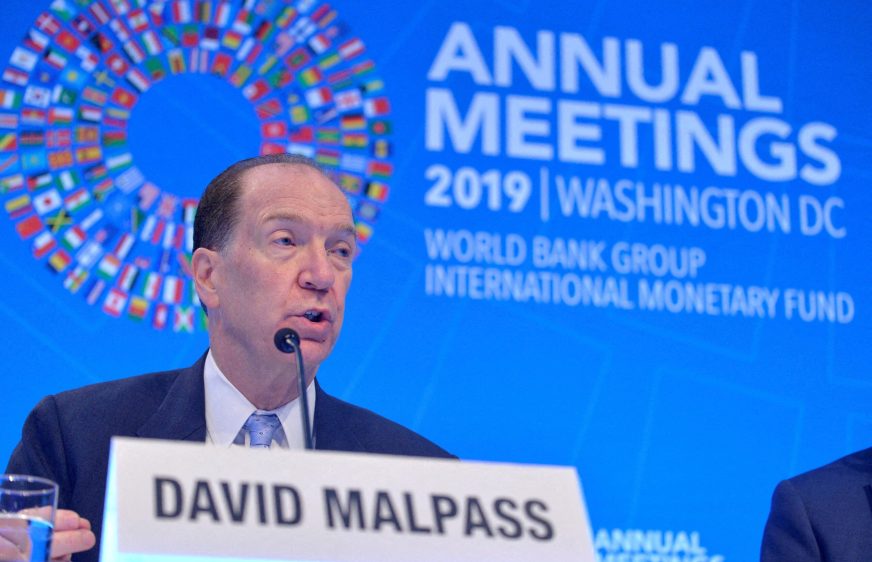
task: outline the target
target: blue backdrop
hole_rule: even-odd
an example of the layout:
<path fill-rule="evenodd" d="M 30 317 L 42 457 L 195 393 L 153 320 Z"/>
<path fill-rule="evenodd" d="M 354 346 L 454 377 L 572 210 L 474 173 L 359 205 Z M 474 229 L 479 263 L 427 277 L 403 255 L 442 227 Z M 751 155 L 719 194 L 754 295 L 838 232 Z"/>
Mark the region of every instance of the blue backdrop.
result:
<path fill-rule="evenodd" d="M 775 482 L 872 443 L 870 341 L 870 138 L 868 33 L 872 10 L 865 2 L 529 2 L 285 2 L 269 1 L 6 0 L 0 8 L 0 51 L 6 63 L 0 80 L 1 332 L 5 347 L 0 458 L 11 453 L 26 413 L 43 395 L 103 380 L 190 364 L 206 349 L 203 318 L 185 274 L 194 204 L 206 181 L 236 159 L 267 151 L 303 151 L 331 169 L 353 203 L 361 242 L 342 340 L 318 376 L 328 390 L 420 431 L 463 458 L 574 465 L 581 476 L 601 558 L 659 549 L 698 560 L 754 560 Z"/>

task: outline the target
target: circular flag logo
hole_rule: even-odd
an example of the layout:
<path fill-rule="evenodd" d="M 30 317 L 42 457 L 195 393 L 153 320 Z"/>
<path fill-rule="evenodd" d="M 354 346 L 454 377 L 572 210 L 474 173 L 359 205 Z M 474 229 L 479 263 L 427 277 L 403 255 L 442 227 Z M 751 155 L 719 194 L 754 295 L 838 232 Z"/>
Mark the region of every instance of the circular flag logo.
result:
<path fill-rule="evenodd" d="M 128 124 L 141 96 L 168 76 L 187 74 L 206 80 L 223 80 L 239 90 L 260 121 L 260 153 L 292 152 L 309 156 L 324 167 L 351 200 L 359 242 L 366 244 L 389 190 L 388 181 L 392 173 L 390 105 L 363 43 L 329 5 L 313 1 L 246 0 L 242 1 L 178 0 L 145 4 L 130 0 L 53 0 L 14 49 L 0 81 L 0 187 L 4 208 L 20 239 L 31 246 L 34 259 L 45 263 L 66 290 L 109 315 L 147 322 L 156 329 L 192 332 L 205 329 L 206 320 L 189 275 L 196 200 L 159 188 L 138 165 L 128 143 Z"/>

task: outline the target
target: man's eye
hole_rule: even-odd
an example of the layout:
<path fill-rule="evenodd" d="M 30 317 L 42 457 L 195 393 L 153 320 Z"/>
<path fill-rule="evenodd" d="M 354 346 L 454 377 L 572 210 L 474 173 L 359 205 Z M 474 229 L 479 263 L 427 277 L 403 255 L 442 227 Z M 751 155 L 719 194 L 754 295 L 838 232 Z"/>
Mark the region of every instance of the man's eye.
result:
<path fill-rule="evenodd" d="M 280 245 L 285 246 L 293 246 L 294 242 L 292 238 L 288 236 L 284 236 L 276 239 L 275 242 Z"/>
<path fill-rule="evenodd" d="M 346 258 L 351 257 L 352 253 L 350 248 L 344 246 L 340 246 L 332 249 L 332 253 L 341 257 Z"/>

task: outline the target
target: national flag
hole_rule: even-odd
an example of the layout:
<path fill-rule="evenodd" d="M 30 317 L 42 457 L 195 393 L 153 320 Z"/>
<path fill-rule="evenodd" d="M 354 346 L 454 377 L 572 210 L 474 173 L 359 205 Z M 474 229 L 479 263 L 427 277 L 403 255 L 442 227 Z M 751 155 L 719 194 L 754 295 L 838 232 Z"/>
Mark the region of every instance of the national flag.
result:
<path fill-rule="evenodd" d="M 139 209 L 148 210 L 160 195 L 160 191 L 152 182 L 145 182 L 140 189 L 137 195 Z"/>
<path fill-rule="evenodd" d="M 84 176 L 87 181 L 93 182 L 99 180 L 106 176 L 108 172 L 104 164 L 101 163 L 88 168 L 84 170 Z"/>
<path fill-rule="evenodd" d="M 117 18 L 112 20 L 108 23 L 111 30 L 112 30 L 116 37 L 120 42 L 124 42 L 130 40 L 130 32 L 122 20 Z"/>
<path fill-rule="evenodd" d="M 111 192 L 114 187 L 113 182 L 111 178 L 104 178 L 104 179 L 95 184 L 93 188 L 93 195 L 95 199 L 99 202 L 105 200 L 106 196 Z"/>
<path fill-rule="evenodd" d="M 30 213 L 33 211 L 33 207 L 31 199 L 28 194 L 22 194 L 6 201 L 4 207 L 6 211 L 11 219 L 17 219 Z"/>
<path fill-rule="evenodd" d="M 146 76 L 138 69 L 134 68 L 128 72 L 125 76 L 127 80 L 135 89 L 141 93 L 147 90 L 149 86 L 149 82 Z"/>
<path fill-rule="evenodd" d="M 145 62 L 145 66 L 149 73 L 149 76 L 153 82 L 157 82 L 163 79 L 167 73 L 162 61 L 159 57 L 152 57 Z"/>
<path fill-rule="evenodd" d="M 87 291 L 86 302 L 90 305 L 94 305 L 97 301 L 105 287 L 105 282 L 101 279 L 95 279 Z"/>
<path fill-rule="evenodd" d="M 94 25 L 82 12 L 74 17 L 71 23 L 72 26 L 82 38 L 88 38 L 92 34 L 95 29 Z"/>
<path fill-rule="evenodd" d="M 300 68 L 306 64 L 311 58 L 308 52 L 303 48 L 299 48 L 290 54 L 285 58 L 285 62 L 290 68 L 295 70 Z"/>
<path fill-rule="evenodd" d="M 19 142 L 24 146 L 41 146 L 45 144 L 45 133 L 41 130 L 22 130 L 20 133 Z M 14 145 L 14 133 L 9 133 L 5 135 L 0 133 L 0 150 L 7 150 L 5 147 L 8 141 L 5 140 L 5 137 L 12 136 Z"/>
<path fill-rule="evenodd" d="M 87 147 L 81 147 L 76 149 L 75 155 L 77 163 L 82 164 L 87 164 L 99 161 L 102 157 L 102 148 L 99 146 L 89 146 Z"/>
<path fill-rule="evenodd" d="M 143 49 L 135 39 L 132 39 L 123 43 L 122 49 L 134 64 L 138 64 L 143 61 L 146 55 L 145 51 Z"/>
<path fill-rule="evenodd" d="M 325 149 L 317 149 L 315 159 L 321 165 L 329 167 L 338 167 L 340 159 L 340 154 L 338 151 Z"/>
<path fill-rule="evenodd" d="M 281 89 L 290 84 L 292 80 L 292 74 L 282 67 L 267 76 L 268 83 L 273 86 L 274 89 Z"/>
<path fill-rule="evenodd" d="M 197 47 L 199 43 L 199 29 L 197 25 L 191 24 L 183 26 L 182 31 L 181 42 L 181 46 L 190 48 Z"/>
<path fill-rule="evenodd" d="M 155 329 L 161 330 L 165 328 L 167 321 L 168 313 L 168 309 L 167 305 L 163 304 L 157 304 L 154 315 L 152 321 L 152 327 Z"/>
<path fill-rule="evenodd" d="M 365 244 L 371 237 L 373 232 L 372 227 L 367 224 L 363 222 L 355 222 L 355 231 L 358 241 Z"/>
<path fill-rule="evenodd" d="M 103 118 L 103 112 L 100 108 L 89 105 L 79 105 L 79 121 L 89 121 L 93 123 L 99 123 Z"/>
<path fill-rule="evenodd" d="M 167 193 L 162 193 L 156 212 L 158 215 L 168 219 L 172 218 L 179 203 L 179 199 L 176 197 Z"/>
<path fill-rule="evenodd" d="M 293 142 L 288 144 L 287 148 L 287 152 L 291 154 L 298 154 L 310 158 L 314 158 L 315 153 L 315 149 L 313 146 L 309 145 L 294 143 Z"/>
<path fill-rule="evenodd" d="M 50 48 L 46 52 L 44 56 L 47 64 L 57 69 L 63 69 L 66 65 L 68 61 L 68 57 L 59 51 L 55 49 Z"/>
<path fill-rule="evenodd" d="M 20 107 L 21 99 L 21 94 L 16 91 L 0 89 L 0 107 L 7 109 L 17 109 Z"/>
<path fill-rule="evenodd" d="M 129 193 L 142 184 L 145 178 L 139 169 L 135 166 L 129 168 L 117 176 L 115 180 L 115 184 L 123 193 Z"/>
<path fill-rule="evenodd" d="M 47 113 L 44 109 L 29 108 L 25 108 L 20 111 L 21 124 L 38 125 L 45 125 L 46 121 Z M 2 97 L 2 92 L 0 92 L 0 97 Z"/>
<path fill-rule="evenodd" d="M 132 161 L 132 155 L 128 152 L 106 158 L 105 163 L 109 170 L 112 171 L 129 166 Z"/>
<path fill-rule="evenodd" d="M 127 140 L 127 134 L 125 130 L 115 130 L 111 131 L 105 131 L 102 135 L 102 144 L 106 147 L 117 147 L 125 144 Z"/>
<path fill-rule="evenodd" d="M 104 106 L 108 98 L 107 93 L 91 86 L 87 86 L 82 91 L 81 97 L 83 101 L 87 101 L 98 106 Z"/>
<path fill-rule="evenodd" d="M 311 15 L 311 19 L 322 28 L 329 24 L 335 16 L 335 11 L 331 10 L 329 5 L 323 4 L 316 9 Z"/>
<path fill-rule="evenodd" d="M 298 78 L 301 84 L 306 87 L 314 85 L 322 80 L 322 74 L 320 70 L 316 67 L 311 67 L 298 74 Z"/>
<path fill-rule="evenodd" d="M 87 236 L 84 230 L 80 226 L 76 225 L 66 230 L 61 241 L 66 248 L 71 251 L 78 249 L 86 240 Z"/>
<path fill-rule="evenodd" d="M 129 64 L 118 54 L 113 52 L 106 57 L 106 64 L 111 71 L 120 76 L 125 74 L 130 68 Z"/>
<path fill-rule="evenodd" d="M 119 86 L 114 89 L 110 97 L 111 101 L 117 105 L 130 109 L 134 106 L 137 100 L 137 95 Z"/>
<path fill-rule="evenodd" d="M 389 157 L 392 151 L 391 148 L 391 144 L 389 141 L 382 139 L 376 139 L 373 144 L 372 149 L 372 154 L 374 157 L 383 159 Z"/>
<path fill-rule="evenodd" d="M 170 69 L 173 74 L 185 73 L 185 63 L 183 54 L 180 49 L 174 49 L 168 52 L 167 57 L 170 65 Z"/>
<path fill-rule="evenodd" d="M 12 153 L 8 155 L 0 155 L 0 173 L 10 172 L 17 171 L 19 167 L 19 162 L 20 158 L 18 153 Z"/>
<path fill-rule="evenodd" d="M 44 231 L 34 238 L 32 246 L 32 250 L 34 258 L 41 259 L 56 247 L 56 241 L 49 231 Z"/>
<path fill-rule="evenodd" d="M 101 25 L 105 25 L 111 18 L 109 13 L 99 0 L 95 0 L 97 1 L 92 2 L 88 9 L 91 14 L 97 22 Z"/>
<path fill-rule="evenodd" d="M 238 88 L 242 86 L 248 79 L 252 73 L 252 69 L 245 65 L 240 65 L 228 80 L 233 85 Z"/>
<path fill-rule="evenodd" d="M 129 13 L 127 16 L 127 22 L 129 27 L 135 31 L 140 33 L 149 28 L 149 21 L 146 13 L 142 8 L 137 8 Z"/>
<path fill-rule="evenodd" d="M 388 99 L 383 97 L 366 100 L 364 104 L 364 114 L 370 117 L 384 115 L 390 112 L 390 105 Z"/>
<path fill-rule="evenodd" d="M 325 70 L 332 68 L 342 62 L 341 58 L 338 54 L 334 53 L 327 53 L 320 58 L 318 62 L 318 68 Z"/>
<path fill-rule="evenodd" d="M 360 39 L 355 38 L 341 45 L 338 50 L 339 54 L 344 60 L 348 60 L 357 56 L 364 52 L 364 45 Z"/>
<path fill-rule="evenodd" d="M 123 15 L 127 13 L 130 9 L 130 0 L 109 0 L 110 3 L 115 11 L 119 15 Z"/>
<path fill-rule="evenodd" d="M 55 17 L 48 13 L 44 12 L 36 19 L 36 24 L 39 29 L 51 35 L 56 34 L 60 29 L 60 23 Z"/>
<path fill-rule="evenodd" d="M 211 68 L 211 73 L 222 77 L 225 77 L 229 71 L 230 67 L 232 63 L 232 59 L 230 55 L 223 52 L 216 54 L 216 55 Z"/>
<path fill-rule="evenodd" d="M 343 146 L 351 148 L 364 148 L 367 146 L 369 139 L 365 133 L 343 133 L 341 142 Z"/>
<path fill-rule="evenodd" d="M 321 54 L 327 50 L 330 46 L 330 41 L 322 33 L 311 38 L 307 43 L 312 52 L 316 54 Z"/>
<path fill-rule="evenodd" d="M 8 133 L 0 133 L 0 151 L 12 151 L 18 149 L 18 138 L 15 132 L 10 132 Z"/>
<path fill-rule="evenodd" d="M 46 134 L 46 145 L 51 148 L 62 147 L 67 147 L 71 145 L 72 141 L 72 135 L 70 129 L 49 129 Z M 51 154 L 49 159 L 51 164 Z M 72 162 L 71 158 L 69 162 Z"/>
<path fill-rule="evenodd" d="M 304 123 L 309 120 L 309 113 L 308 108 L 303 105 L 297 105 L 292 107 L 289 111 L 292 123 L 297 124 Z"/>
<path fill-rule="evenodd" d="M 376 181 L 371 181 L 366 184 L 365 196 L 374 201 L 382 202 L 386 200 L 389 192 L 389 188 L 387 184 Z"/>
<path fill-rule="evenodd" d="M 30 72 L 39 60 L 39 56 L 35 53 L 22 47 L 15 47 L 9 60 L 9 63 L 18 68 L 25 71 Z"/>
<path fill-rule="evenodd" d="M 55 42 L 61 47 L 69 53 L 74 53 L 80 44 L 80 40 L 76 38 L 73 34 L 65 30 L 61 30 L 55 38 Z"/>
<path fill-rule="evenodd" d="M 270 91 L 269 85 L 262 79 L 260 79 L 245 87 L 242 92 L 245 97 L 250 101 L 257 101 Z"/>
<path fill-rule="evenodd" d="M 73 119 L 73 109 L 68 107 L 51 107 L 48 112 L 48 121 L 50 125 L 61 125 L 70 124 Z"/>
<path fill-rule="evenodd" d="M 316 138 L 319 143 L 324 144 L 338 144 L 340 139 L 339 129 L 332 127 L 324 127 L 318 129 L 316 134 Z"/>
<path fill-rule="evenodd" d="M 145 279 L 143 290 L 143 296 L 150 300 L 156 300 L 159 294 L 162 280 L 160 275 L 155 272 L 149 272 Z"/>
<path fill-rule="evenodd" d="M 217 50 L 220 44 L 219 40 L 220 34 L 219 30 L 213 26 L 206 26 L 203 30 L 201 39 L 200 40 L 200 47 L 204 49 L 213 50 Z"/>
<path fill-rule="evenodd" d="M 72 258 L 67 252 L 62 249 L 58 249 L 49 257 L 48 262 L 49 267 L 57 273 L 59 273 L 66 269 L 72 262 Z"/>
<path fill-rule="evenodd" d="M 339 176 L 339 186 L 344 191 L 353 194 L 359 194 L 362 187 L 362 179 L 359 177 L 351 174 L 341 173 Z"/>
<path fill-rule="evenodd" d="M 4 194 L 16 191 L 20 189 L 24 186 L 24 176 L 21 174 L 15 174 L 1 178 L 0 179 L 0 193 Z"/>
<path fill-rule="evenodd" d="M 117 282 L 117 287 L 122 290 L 129 293 L 135 282 L 139 272 L 138 268 L 131 264 L 126 264 L 122 269 Z"/>
<path fill-rule="evenodd" d="M 172 15 L 172 19 L 174 23 L 186 23 L 191 21 L 192 17 L 190 4 L 188 0 L 176 0 L 173 4 L 171 9 Z"/>
<path fill-rule="evenodd" d="M 387 162 L 371 161 L 368 167 L 368 175 L 372 177 L 388 178 L 392 175 L 393 169 L 391 164 Z"/>
<path fill-rule="evenodd" d="M 136 320 L 142 320 L 147 314 L 150 306 L 149 302 L 141 297 L 131 296 L 128 308 L 128 316 Z"/>
<path fill-rule="evenodd" d="M 231 30 L 227 30 L 224 35 L 220 44 L 230 50 L 237 50 L 241 45 L 243 40 L 243 36 L 237 32 Z"/>
<path fill-rule="evenodd" d="M 287 27 L 290 22 L 295 18 L 297 14 L 297 10 L 290 6 L 286 6 L 283 10 L 275 19 L 276 23 L 279 28 L 283 28 Z"/>
<path fill-rule="evenodd" d="M 249 9 L 244 8 L 239 10 L 232 26 L 233 29 L 241 34 L 246 35 L 250 33 L 254 19 L 254 13 Z"/>
<path fill-rule="evenodd" d="M 162 46 L 156 33 L 152 30 L 148 30 L 140 36 L 147 52 L 151 55 L 158 55 L 162 50 Z"/>
<path fill-rule="evenodd" d="M 309 143 L 313 142 L 315 137 L 314 132 L 314 127 L 307 125 L 292 131 L 289 137 L 292 142 Z"/>
<path fill-rule="evenodd" d="M 175 304 L 180 303 L 184 292 L 184 280 L 181 279 L 175 276 L 166 276 L 163 285 L 162 298 L 163 302 L 170 304 Z"/>
<path fill-rule="evenodd" d="M 83 230 L 87 231 L 96 224 L 104 217 L 103 212 L 100 208 L 96 208 L 91 211 L 87 216 L 82 219 L 79 225 Z"/>
<path fill-rule="evenodd" d="M 349 153 L 343 153 L 340 164 L 340 167 L 347 171 L 353 172 L 362 173 L 366 170 L 367 160 L 365 157 Z"/>
<path fill-rule="evenodd" d="M 57 178 L 57 183 L 63 190 L 68 191 L 80 184 L 80 179 L 77 171 L 73 169 L 61 171 Z"/>
<path fill-rule="evenodd" d="M 391 122 L 386 120 L 372 120 L 369 127 L 371 133 L 377 135 L 385 135 L 390 133 L 392 129 Z"/>
<path fill-rule="evenodd" d="M 332 100 L 332 91 L 326 87 L 319 88 L 315 88 L 305 91 L 305 98 L 309 106 L 315 108 L 320 107 L 328 103 Z"/>
<path fill-rule="evenodd" d="M 87 204 L 90 200 L 90 195 L 86 189 L 82 188 L 65 197 L 64 200 L 64 205 L 68 211 L 72 213 L 77 211 Z"/>
<path fill-rule="evenodd" d="M 99 127 L 90 125 L 77 125 L 75 128 L 75 135 L 77 144 L 91 144 L 96 143 L 99 137 Z"/>
<path fill-rule="evenodd" d="M 278 100 L 272 99 L 256 106 L 255 111 L 258 118 L 262 120 L 272 118 L 277 116 L 281 113 L 282 107 Z"/>
<path fill-rule="evenodd" d="M 45 228 L 38 215 L 31 215 L 26 218 L 18 222 L 15 226 L 17 233 L 21 239 L 28 239 Z"/>
<path fill-rule="evenodd" d="M 384 84 L 382 80 L 378 79 L 373 79 L 359 86 L 360 89 L 363 93 L 368 94 L 374 93 L 380 91 L 384 88 Z"/>
<path fill-rule="evenodd" d="M 115 46 L 111 39 L 102 33 L 99 32 L 94 34 L 91 39 L 92 44 L 102 53 L 106 53 L 112 50 Z"/>
<path fill-rule="evenodd" d="M 134 238 L 130 233 L 126 233 L 121 236 L 112 253 L 121 260 L 125 259 L 131 250 L 135 242 Z"/>
<path fill-rule="evenodd" d="M 100 61 L 99 57 L 85 46 L 83 45 L 76 50 L 76 54 L 80 60 L 80 65 L 84 73 L 79 73 L 84 75 L 92 72 L 96 69 L 97 65 Z"/>
<path fill-rule="evenodd" d="M 283 121 L 279 121 L 277 122 L 263 123 L 261 126 L 261 136 L 268 138 L 284 138 L 288 136 L 287 124 Z"/>
<path fill-rule="evenodd" d="M 362 98 L 359 90 L 354 89 L 350 89 L 335 93 L 335 106 L 341 111 L 359 108 L 362 102 Z"/>
<path fill-rule="evenodd" d="M 367 74 L 371 72 L 376 68 L 374 64 L 371 60 L 367 60 L 352 67 L 352 71 L 355 75 L 359 76 Z"/>
<path fill-rule="evenodd" d="M 49 167 L 53 170 L 64 169 L 70 167 L 73 163 L 73 156 L 70 150 L 51 151 L 48 155 L 48 159 Z"/>
<path fill-rule="evenodd" d="M 51 232 L 56 233 L 63 229 L 63 228 L 72 224 L 72 219 L 67 210 L 62 208 L 58 213 L 46 217 L 45 222 Z"/>
<path fill-rule="evenodd" d="M 47 155 L 44 149 L 38 150 L 30 150 L 25 152 L 21 152 L 21 160 L 22 166 L 25 171 L 38 170 L 43 170 L 47 168 Z"/>
<path fill-rule="evenodd" d="M 51 189 L 34 196 L 33 201 L 33 206 L 38 214 L 43 215 L 59 208 L 62 203 L 62 198 L 56 189 Z"/>
<path fill-rule="evenodd" d="M 102 310 L 107 314 L 114 317 L 119 317 L 122 313 L 127 302 L 127 295 L 118 289 L 113 288 L 109 291 L 103 304 Z"/>
<path fill-rule="evenodd" d="M 8 67 L 3 71 L 2 78 L 6 82 L 20 86 L 26 85 L 28 81 L 28 75 L 26 72 L 10 67 Z"/>
<path fill-rule="evenodd" d="M 68 273 L 64 281 L 63 286 L 70 292 L 74 294 L 78 291 L 88 276 L 88 268 L 78 265 Z"/>
<path fill-rule="evenodd" d="M 366 118 L 361 114 L 347 114 L 340 117 L 340 128 L 347 131 L 356 131 L 364 129 L 366 126 Z"/>
<path fill-rule="evenodd" d="M 50 172 L 44 172 L 42 173 L 35 174 L 28 176 L 27 181 L 28 191 L 37 191 L 49 186 L 52 182 L 52 176 Z"/>
<path fill-rule="evenodd" d="M 23 100 L 25 104 L 40 108 L 46 108 L 50 104 L 52 95 L 50 90 L 41 86 L 29 85 L 25 90 Z"/>
<path fill-rule="evenodd" d="M 117 274 L 121 266 L 121 262 L 117 257 L 112 254 L 106 254 L 97 266 L 97 274 L 101 277 L 107 280 L 113 279 Z"/>
<path fill-rule="evenodd" d="M 193 307 L 188 307 L 176 306 L 174 309 L 173 331 L 178 332 L 193 332 L 194 326 L 194 311 Z"/>
<path fill-rule="evenodd" d="M 78 94 L 77 94 L 76 90 L 66 87 L 60 84 L 56 84 L 52 92 L 51 98 L 54 103 L 68 106 L 72 106 L 75 102 Z"/>

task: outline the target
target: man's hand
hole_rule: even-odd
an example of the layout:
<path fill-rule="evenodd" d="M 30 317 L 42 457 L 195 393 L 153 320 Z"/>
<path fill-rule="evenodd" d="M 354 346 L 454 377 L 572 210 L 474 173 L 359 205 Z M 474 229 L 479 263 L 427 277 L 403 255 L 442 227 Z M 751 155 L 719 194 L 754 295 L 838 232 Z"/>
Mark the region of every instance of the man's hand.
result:
<path fill-rule="evenodd" d="M 60 509 L 56 514 L 51 549 L 51 560 L 56 561 L 71 561 L 72 554 L 85 551 L 93 547 L 96 543 L 96 537 L 92 531 L 90 522 L 73 511 Z"/>

